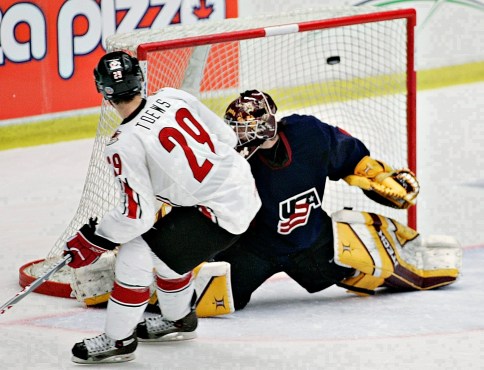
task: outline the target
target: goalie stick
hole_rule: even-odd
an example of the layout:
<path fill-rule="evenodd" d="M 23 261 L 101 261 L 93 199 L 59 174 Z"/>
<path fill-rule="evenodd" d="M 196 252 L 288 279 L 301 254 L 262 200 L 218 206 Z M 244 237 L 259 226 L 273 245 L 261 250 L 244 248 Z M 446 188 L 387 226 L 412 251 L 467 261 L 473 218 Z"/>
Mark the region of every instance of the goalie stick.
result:
<path fill-rule="evenodd" d="M 14 305 L 24 298 L 24 297 L 30 293 L 45 282 L 49 277 L 70 262 L 72 258 L 70 254 L 67 254 L 58 262 L 51 267 L 45 274 L 41 276 L 30 284 L 26 286 L 19 292 L 13 297 L 0 307 L 0 314 L 3 314 Z"/>

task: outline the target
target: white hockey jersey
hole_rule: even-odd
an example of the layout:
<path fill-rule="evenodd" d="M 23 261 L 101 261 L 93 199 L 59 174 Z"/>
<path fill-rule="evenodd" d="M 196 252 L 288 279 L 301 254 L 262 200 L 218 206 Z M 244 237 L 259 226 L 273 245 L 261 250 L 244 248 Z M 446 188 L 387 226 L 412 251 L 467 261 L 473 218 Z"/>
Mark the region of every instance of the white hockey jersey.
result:
<path fill-rule="evenodd" d="M 232 129 L 195 97 L 183 91 L 165 87 L 146 99 L 132 115 L 124 120 L 106 147 L 105 154 L 121 187 L 122 200 L 118 206 L 107 213 L 99 223 L 96 233 L 116 243 L 124 243 L 149 230 L 155 222 L 155 216 L 163 201 L 173 206 L 202 206 L 205 210 L 219 226 L 234 234 L 240 234 L 245 231 L 261 206 L 261 203 L 248 162 L 233 149 L 236 143 L 236 136 Z"/>

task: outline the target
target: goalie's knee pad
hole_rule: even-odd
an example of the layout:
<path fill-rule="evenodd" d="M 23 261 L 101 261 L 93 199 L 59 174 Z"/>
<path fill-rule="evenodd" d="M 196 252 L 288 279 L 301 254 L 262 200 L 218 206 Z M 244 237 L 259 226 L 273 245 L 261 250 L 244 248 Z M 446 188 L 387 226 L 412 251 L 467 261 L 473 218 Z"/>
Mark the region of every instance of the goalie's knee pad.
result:
<path fill-rule="evenodd" d="M 343 281 L 346 285 L 372 290 L 382 285 L 389 286 L 400 289 L 408 289 L 425 290 L 447 285 L 455 281 L 459 275 L 462 258 L 462 250 L 458 242 L 450 236 L 434 236 L 424 239 L 414 230 L 399 223 L 395 220 L 371 213 L 343 210 L 332 214 L 334 240 L 335 262 L 343 267 L 351 267 L 357 270 L 358 274 Z"/>

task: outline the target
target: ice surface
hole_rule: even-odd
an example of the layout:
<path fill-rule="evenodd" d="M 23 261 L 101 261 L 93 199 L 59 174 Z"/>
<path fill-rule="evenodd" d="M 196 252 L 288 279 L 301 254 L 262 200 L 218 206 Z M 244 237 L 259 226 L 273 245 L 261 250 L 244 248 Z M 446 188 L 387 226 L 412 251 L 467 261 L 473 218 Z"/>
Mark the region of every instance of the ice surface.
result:
<path fill-rule="evenodd" d="M 102 366 L 107 369 L 440 369 L 484 369 L 484 292 L 481 273 L 484 260 L 484 111 L 484 82 L 418 93 L 418 175 L 422 186 L 418 215 L 419 230 L 423 235 L 448 234 L 456 237 L 465 248 L 462 278 L 455 284 L 435 291 L 390 294 L 383 291 L 373 297 L 361 298 L 335 287 L 316 294 L 308 294 L 284 274 L 275 275 L 259 289 L 246 309 L 228 316 L 200 319 L 198 340 L 166 344 L 140 344 L 134 362 Z M 73 142 L 0 152 L 0 172 L 2 176 L 0 199 L 0 303 L 4 303 L 18 291 L 18 268 L 27 262 L 44 257 L 72 218 L 79 203 L 92 145 L 91 139 Z M 102 333 L 105 309 L 83 309 L 75 300 L 31 294 L 0 317 L 0 361 L 2 369 L 72 369 L 80 367 L 70 362 L 70 350 L 75 341 Z"/>

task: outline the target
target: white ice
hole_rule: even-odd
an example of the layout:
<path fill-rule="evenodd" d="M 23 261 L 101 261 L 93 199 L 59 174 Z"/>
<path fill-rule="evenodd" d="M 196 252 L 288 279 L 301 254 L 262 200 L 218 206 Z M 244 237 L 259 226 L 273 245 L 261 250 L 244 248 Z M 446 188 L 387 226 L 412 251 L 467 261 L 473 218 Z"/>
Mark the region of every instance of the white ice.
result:
<path fill-rule="evenodd" d="M 275 275 L 259 289 L 246 309 L 228 316 L 200 319 L 198 340 L 166 344 L 140 344 L 133 362 L 103 366 L 107 369 L 450 369 L 484 369 L 484 296 L 482 272 L 484 261 L 484 82 L 418 93 L 418 174 L 422 188 L 418 206 L 418 229 L 423 235 L 446 234 L 456 237 L 464 247 L 464 263 L 461 277 L 455 285 L 433 291 L 392 294 L 382 293 L 366 298 L 358 297 L 336 287 L 310 295 L 283 274 Z M 20 290 L 18 283 L 18 268 L 25 263 L 44 257 L 72 218 L 79 202 L 92 146 L 92 139 L 0 152 L 0 305 Z M 76 300 L 51 297 L 32 293 L 0 317 L 0 368 L 5 369 L 73 369 L 79 367 L 71 362 L 70 349 L 75 342 L 102 332 L 105 310 L 82 308 Z"/>

